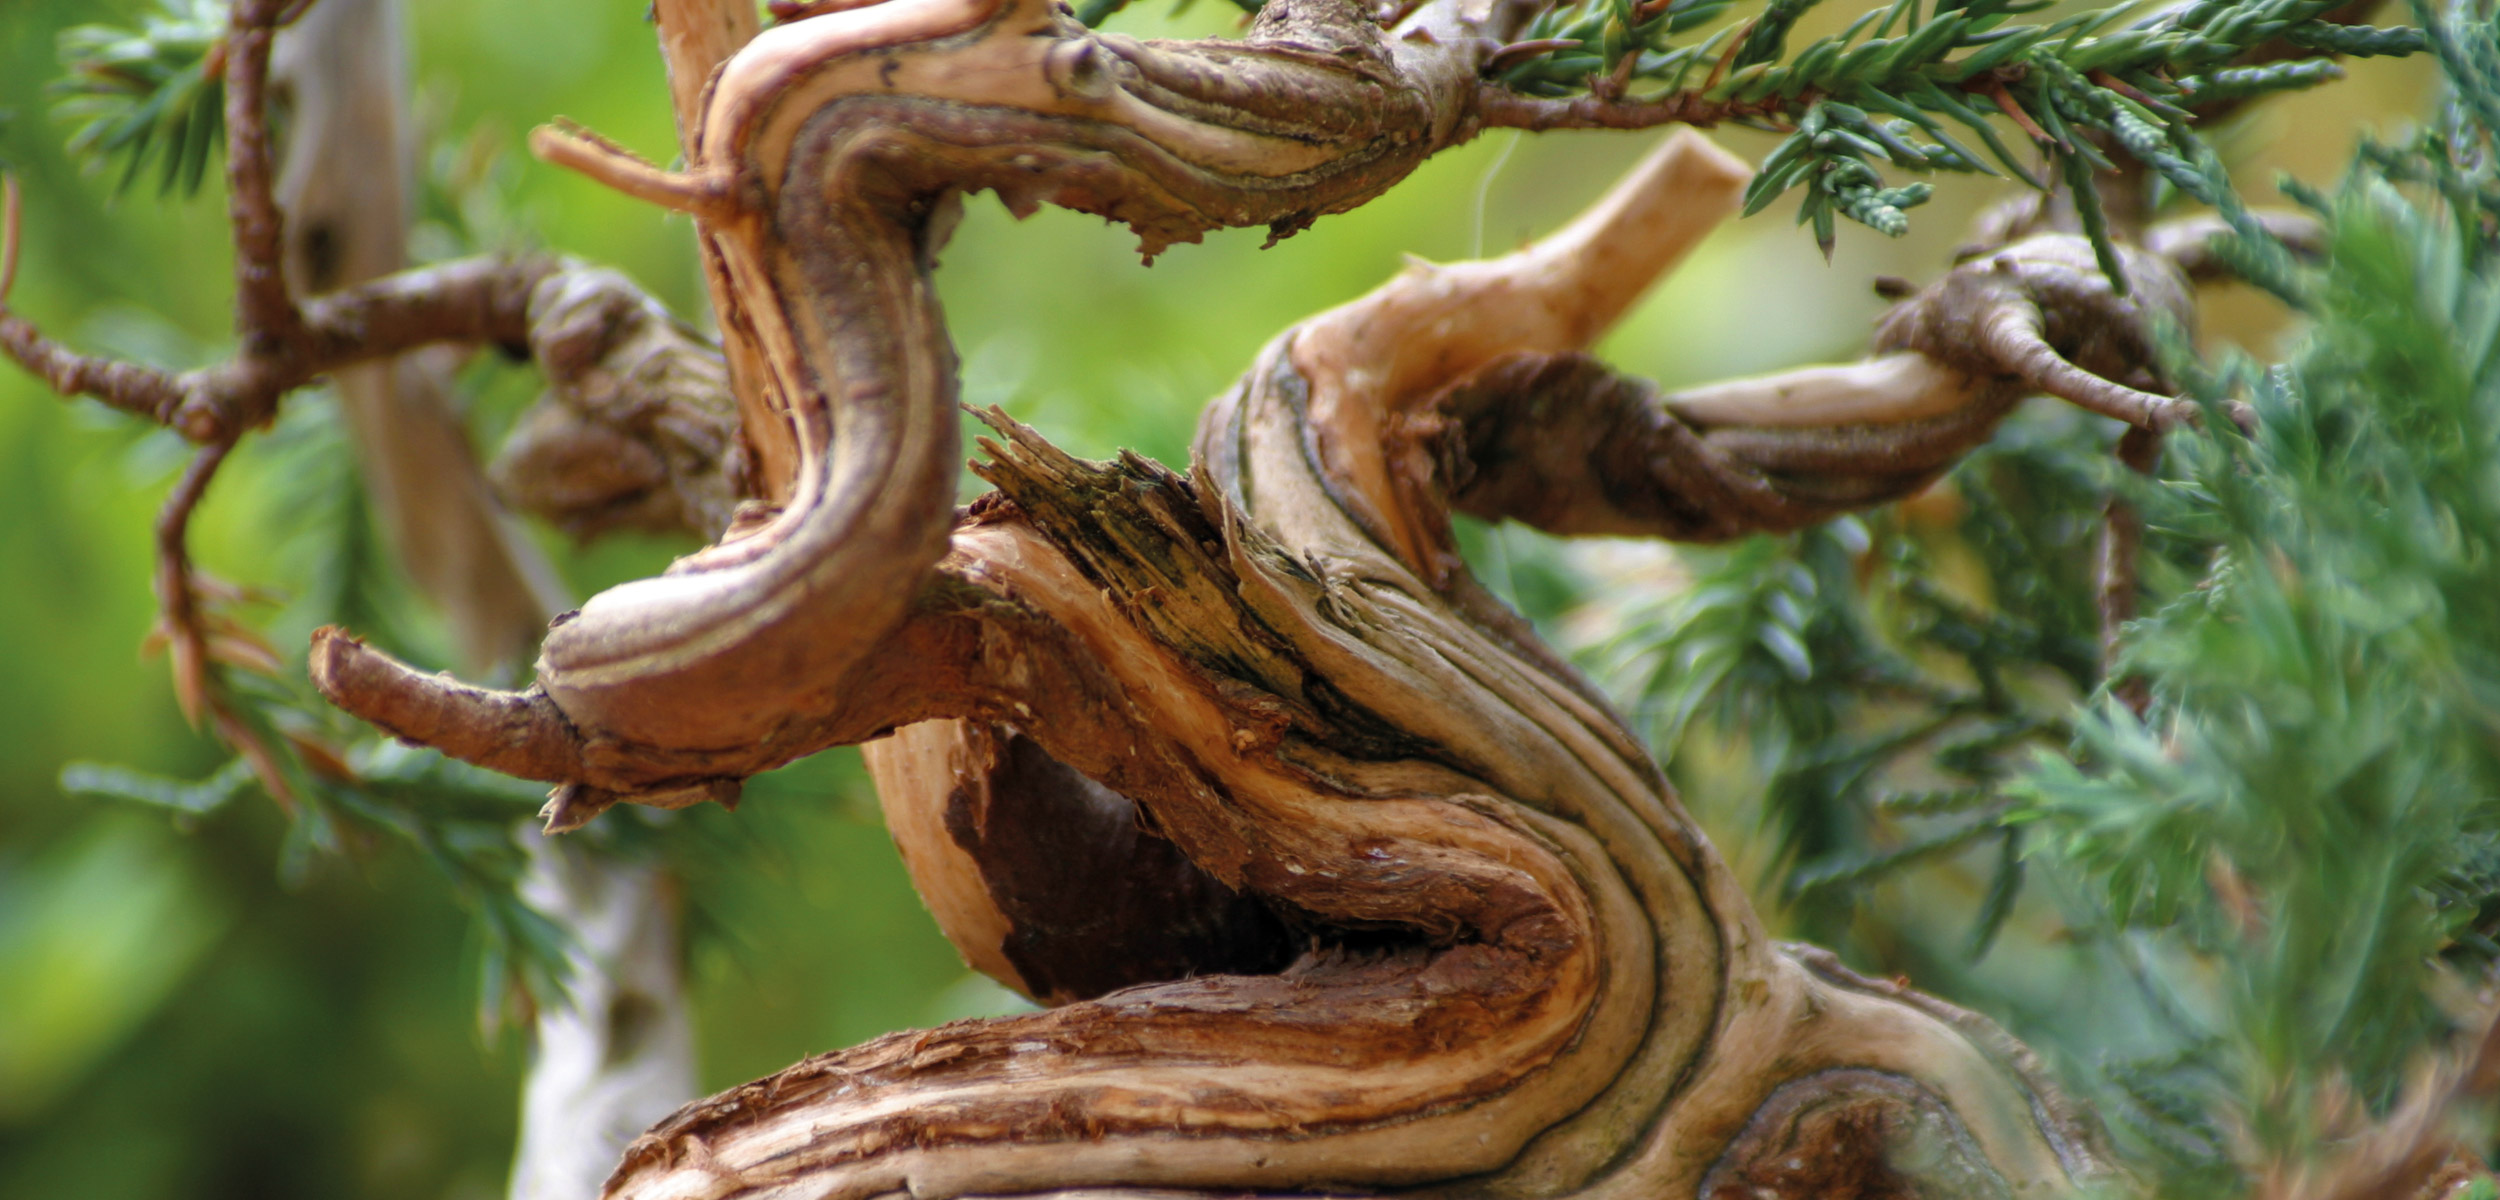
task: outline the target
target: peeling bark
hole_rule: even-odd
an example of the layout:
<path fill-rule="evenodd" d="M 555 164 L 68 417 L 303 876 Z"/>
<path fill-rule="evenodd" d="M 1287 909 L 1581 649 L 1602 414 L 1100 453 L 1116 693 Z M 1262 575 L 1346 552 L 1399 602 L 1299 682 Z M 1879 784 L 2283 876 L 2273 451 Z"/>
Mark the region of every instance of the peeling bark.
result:
<path fill-rule="evenodd" d="M 1206 413 L 1187 476 L 1136 458 L 1086 464 L 995 413 L 981 473 L 998 492 L 954 511 L 954 365 L 927 276 L 963 192 L 995 190 L 1018 212 L 1047 201 L 1129 223 L 1148 254 L 1217 226 L 1267 225 L 1279 236 L 1368 199 L 1479 124 L 1478 62 L 1517 30 L 1518 10 L 1435 2 L 1385 31 L 1340 0 L 1277 0 L 1240 42 L 1154 43 L 1086 31 L 1034 0 L 890 0 L 766 30 L 720 67 L 682 174 L 574 134 L 540 139 L 549 156 L 700 219 L 791 435 L 789 493 L 665 576 L 606 592 L 552 630 L 531 690 L 495 694 L 410 672 L 334 632 L 316 646 L 315 677 L 334 700 L 396 734 L 559 787 L 550 825 L 575 825 L 615 801 L 675 805 L 735 795 L 735 780 L 831 744 L 869 742 L 891 828 L 935 915 L 971 963 L 1057 1008 L 874 1040 L 685 1108 L 636 1141 L 607 1187 L 612 1197 L 1396 1190 L 1478 1196 L 2063 1195 L 2108 1172 L 2088 1133 L 2021 1048 L 1984 1020 L 1767 939 L 1746 898 L 1619 718 L 1468 575 L 1447 530 L 1452 508 L 1580 530 L 1711 538 L 1799 524 L 1919 487 L 2035 386 L 2157 424 L 2171 415 L 2126 350 L 2149 306 L 2184 316 L 2185 292 L 2148 256 L 2130 299 L 2080 278 L 2072 239 L 2035 239 L 1957 271 L 1903 308 L 1867 362 L 1667 396 L 1585 359 L 1587 346 L 1734 204 L 1747 168 L 1691 134 L 1676 137 L 1580 223 L 1516 256 L 1407 271 L 1374 294 L 1285 331 Z M 740 383 L 751 444 L 775 439 Z"/>

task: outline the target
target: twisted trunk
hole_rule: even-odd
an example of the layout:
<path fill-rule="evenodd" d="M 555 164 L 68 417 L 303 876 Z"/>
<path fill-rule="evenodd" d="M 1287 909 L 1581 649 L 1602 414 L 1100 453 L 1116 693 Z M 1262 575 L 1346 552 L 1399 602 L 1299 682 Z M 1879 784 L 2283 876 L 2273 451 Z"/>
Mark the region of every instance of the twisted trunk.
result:
<path fill-rule="evenodd" d="M 636 1143 L 608 1187 L 614 1196 L 943 1196 L 1113 1189 L 1394 1189 L 1500 1195 L 2062 1194 L 2102 1170 L 2080 1127 L 2019 1048 L 1982 1020 L 1767 940 L 1743 895 L 1620 720 L 1466 573 L 1449 544 L 1448 509 L 1695 537 L 1787 526 L 1913 489 L 1986 433 L 2024 385 L 1956 361 L 1942 333 L 1905 332 L 1899 355 L 1797 382 L 1663 398 L 1576 356 L 1733 204 L 1746 169 L 1692 134 L 1675 139 L 1581 224 L 1507 260 L 1412 269 L 1374 295 L 1286 331 L 1206 416 L 1188 477 L 1139 460 L 1083 464 L 1006 420 L 982 470 L 999 492 L 956 514 L 953 362 L 927 276 L 960 192 L 989 188 L 1020 210 L 1046 200 L 1130 223 L 1152 251 L 1219 225 L 1268 224 L 1280 234 L 1362 202 L 1471 129 L 1475 65 L 1517 14 L 1434 3 L 1387 32 L 1336 0 L 1272 3 L 1243 43 L 1151 44 L 1083 31 L 1035 0 L 893 0 L 769 30 L 721 68 L 687 173 L 669 175 L 589 141 L 548 139 L 549 155 L 699 216 L 791 432 L 792 487 L 781 507 L 662 577 L 606 592 L 552 630 L 531 691 L 494 694 L 411 672 L 334 633 L 316 645 L 315 675 L 334 700 L 398 734 L 559 786 L 550 822 L 571 825 L 618 800 L 671 805 L 734 795 L 735 779 L 829 745 L 869 740 L 889 820 L 931 908 L 972 962 L 1058 1008 L 879 1039 L 685 1108 Z"/>

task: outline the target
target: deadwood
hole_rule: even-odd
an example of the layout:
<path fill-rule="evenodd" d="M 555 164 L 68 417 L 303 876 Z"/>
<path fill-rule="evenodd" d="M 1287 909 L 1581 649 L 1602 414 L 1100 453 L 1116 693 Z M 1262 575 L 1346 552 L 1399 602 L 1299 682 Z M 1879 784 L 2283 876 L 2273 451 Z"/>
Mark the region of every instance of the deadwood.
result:
<path fill-rule="evenodd" d="M 675 1197 L 1398 1190 L 1490 1196 L 2057 1195 L 2108 1173 L 2086 1127 L 2019 1046 L 1984 1020 L 1768 939 L 1737 885 L 1622 722 L 1466 572 L 1447 526 L 1454 508 L 1557 528 L 1705 538 L 1794 526 L 1919 487 L 2034 389 L 2155 429 L 2188 419 L 2142 366 L 2148 314 L 2188 315 L 2175 268 L 2131 251 L 2122 297 L 2073 238 L 2035 237 L 1963 266 L 1897 310 L 1867 361 L 1665 395 L 1585 358 L 1588 346 L 1735 204 L 1748 169 L 1693 134 L 1677 136 L 1572 228 L 1503 260 L 1412 268 L 1371 295 L 1283 332 L 1206 415 L 1186 476 L 1139 459 L 1082 463 L 996 413 L 982 473 L 997 492 L 958 513 L 955 363 L 929 276 L 965 194 L 994 191 L 1018 214 L 1053 203 L 1128 224 L 1148 256 L 1219 227 L 1265 226 L 1279 238 L 1377 196 L 1430 155 L 1490 125 L 1624 126 L 1745 116 L 1668 101 L 1546 107 L 1485 88 L 1479 74 L 1519 34 L 1528 5 L 1432 0 L 1381 26 L 1348 0 L 1272 0 L 1239 41 L 1149 42 L 1086 30 L 1045 0 L 921 0 L 782 6 L 787 23 L 754 36 L 727 3 L 657 5 L 685 139 L 684 170 L 664 170 L 583 132 L 541 131 L 542 155 L 696 218 L 729 352 L 717 360 L 623 287 L 552 263 L 458 264 L 301 302 L 247 275 L 245 356 L 210 373 L 116 377 L 12 324 L 0 341 L 63 388 L 104 392 L 219 445 L 319 372 L 442 339 L 530 346 L 560 392 L 546 449 L 523 436 L 515 475 L 549 476 L 547 453 L 632 444 L 648 456 L 539 506 L 580 522 L 721 522 L 741 481 L 765 499 L 665 575 L 607 591 L 552 626 L 531 688 L 498 693 L 409 669 L 333 630 L 317 635 L 311 671 L 331 699 L 395 735 L 556 787 L 548 824 L 569 829 L 616 803 L 733 802 L 742 778 L 830 745 L 867 742 L 891 825 L 930 906 L 969 960 L 1055 1009 L 879 1039 L 684 1108 L 631 1146 L 607 1193 Z M 233 175 L 238 245 L 250 259 L 275 227 L 247 145 Z"/>
<path fill-rule="evenodd" d="M 889 820 L 922 893 L 970 962 L 1058 1008 L 872 1041 L 686 1108 L 639 1141 L 608 1186 L 611 1196 L 977 1194 L 1103 1189 L 1452 1188 L 1483 1195 L 1820 1194 L 1838 1181 L 1976 1195 L 2064 1193 L 2105 1170 L 2067 1107 L 2015 1045 L 1981 1021 L 1775 945 L 1634 740 L 1591 692 L 1469 579 L 1447 536 L 1452 501 L 1489 512 L 1537 404 L 1683 430 L 1694 456 L 1647 444 L 1623 470 L 1706 509 L 1709 530 L 1783 526 L 1910 488 L 1978 439 L 2037 370 L 1952 356 L 2007 307 L 2029 315 L 2048 354 L 2092 356 L 2068 297 L 2025 282 L 1938 291 L 1924 306 L 1940 334 L 1863 364 L 1666 400 L 1575 357 L 1733 206 L 1745 168 L 1693 136 L 1675 139 L 1581 223 L 1507 260 L 1413 269 L 1370 297 L 1287 330 L 1206 417 L 1188 476 L 1139 460 L 1080 463 L 1000 416 L 981 471 L 997 494 L 955 514 L 952 367 L 927 275 L 962 191 L 1099 212 L 1137 228 L 1149 253 L 1218 225 L 1297 227 L 1368 198 L 1474 124 L 1474 59 L 1501 34 L 1434 5 L 1385 33 L 1333 3 L 1272 4 L 1240 44 L 1153 44 L 1086 32 L 1039 5 L 900 0 L 768 30 L 722 67 L 688 169 L 669 173 L 578 134 L 542 139 L 554 158 L 704 220 L 790 407 L 798 464 L 786 503 L 661 577 L 607 592 L 555 628 L 528 693 L 467 692 L 325 634 L 314 665 L 325 692 L 390 730 L 558 783 L 550 820 L 568 827 L 619 801 L 675 805 L 734 796 L 736 779 L 833 743 L 868 741 Z M 1583 464 L 1554 463 L 1532 489 L 1573 511 L 1602 507 Z M 1748 511 L 1711 488 L 1794 493 L 1787 509 Z M 1862 475 L 1817 494 L 1811 474 Z"/>

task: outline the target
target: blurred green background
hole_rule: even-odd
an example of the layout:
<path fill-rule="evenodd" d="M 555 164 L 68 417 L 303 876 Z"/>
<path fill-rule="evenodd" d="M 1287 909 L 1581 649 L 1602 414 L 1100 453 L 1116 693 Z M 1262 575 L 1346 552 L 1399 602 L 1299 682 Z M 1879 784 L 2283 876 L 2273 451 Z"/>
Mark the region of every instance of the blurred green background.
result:
<path fill-rule="evenodd" d="M 257 794 L 183 827 L 159 813 L 63 796 L 63 764 L 97 760 L 197 778 L 224 757 L 176 714 L 162 663 L 139 655 L 151 618 L 147 528 L 181 458 L 169 439 L 0 371 L 0 824 L 0 1197 L 499 1196 L 513 1139 L 524 1047 L 477 1024 L 471 920 L 430 867 L 398 848 L 283 870 L 284 817 Z M 1055 210 L 1018 224 L 987 198 L 975 200 L 939 275 L 972 402 L 997 403 L 1083 455 L 1128 447 L 1177 464 L 1198 410 L 1284 325 L 1376 285 L 1409 253 L 1445 260 L 1507 249 L 1586 204 L 1657 135 L 1503 133 L 1441 156 L 1383 200 L 1262 252 L 1263 230 L 1220 234 L 1141 269 L 1125 232 Z M 699 922 L 690 970 L 705 1087 L 725 1087 L 815 1052 L 993 1004 L 944 943 L 908 889 L 850 751 L 795 768 L 736 814 L 697 813 L 688 831 L 733 848 L 684 881 Z M 663 159 L 673 138 L 643 0 L 424 0 L 409 6 L 429 155 L 490 185 L 476 192 L 489 233 L 620 266 L 685 314 L 701 311 L 686 225 L 526 159 L 520 144 L 530 126 L 562 114 Z M 62 27 L 133 19 L 140 6 L 118 0 L 0 0 L 0 152 L 25 184 L 25 256 L 11 306 L 76 345 L 183 366 L 217 357 L 228 336 L 230 281 L 220 196 L 159 200 L 145 184 L 120 199 L 65 160 L 46 96 Z M 1673 383 L 1854 355 L 1879 308 L 1873 275 L 1932 276 L 1988 185 L 1951 179 L 1898 243 L 1850 226 L 1829 266 L 1780 211 L 1722 232 L 1607 341 L 1615 362 Z M 2360 123 L 2414 112 L 2428 76 L 2419 64 L 2363 64 L 2353 82 L 2261 114 L 2230 139 L 2257 194 L 2278 167 L 2331 179 Z M 201 565 L 220 577 L 300 598 L 312 584 L 278 458 L 248 451 L 218 484 L 195 538 Z M 630 541 L 583 550 L 551 541 L 580 593 L 657 567 L 686 545 Z M 1114 24 L 1139 35 L 1225 34 L 1237 27 L 1230 7 L 1206 1 L 1176 16 L 1152 7 Z M 2214 329 L 2260 348 L 2280 333 L 2265 303 L 2225 293 L 2210 309 Z M 477 371 L 481 429 L 507 422 L 529 387 L 516 371 Z M 1699 797 L 1702 817 L 1740 864 L 1753 828 L 1740 798 Z M 297 648 L 316 614 L 282 603 L 270 611 L 282 647 Z M 1768 139 L 1739 131 L 1728 144 L 1757 157 Z M 1844 23 L 1856 6 L 1832 6 L 1807 28 Z"/>

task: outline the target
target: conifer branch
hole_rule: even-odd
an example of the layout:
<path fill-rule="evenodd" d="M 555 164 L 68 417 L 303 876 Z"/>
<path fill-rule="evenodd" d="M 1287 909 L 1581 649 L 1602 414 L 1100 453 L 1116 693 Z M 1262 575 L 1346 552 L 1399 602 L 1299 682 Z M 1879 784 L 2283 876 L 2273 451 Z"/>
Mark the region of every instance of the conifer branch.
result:
<path fill-rule="evenodd" d="M 1792 133 L 1766 160 L 1746 200 L 1749 213 L 1794 190 L 1803 195 L 1798 216 L 1829 254 L 1838 216 L 1895 237 L 1907 229 L 1906 212 L 1931 194 L 1925 184 L 1892 185 L 1885 172 L 2008 174 L 2039 186 L 2063 182 L 2106 269 L 2117 260 L 2093 175 L 2112 169 L 2114 152 L 2137 157 L 2183 191 L 2222 210 L 2241 238 L 2235 256 L 2253 280 L 2297 303 L 2289 260 L 2245 208 L 2193 126 L 2250 97 L 2304 88 L 2341 76 L 2331 56 L 2409 54 L 2429 45 L 2422 31 L 2336 24 L 2355 13 L 2335 0 L 2206 0 L 2122 24 L 2124 8 L 2099 9 L 2036 25 L 2014 20 L 2045 5 L 2004 0 L 1945 7 L 1923 19 L 1919 0 L 1903 0 L 1863 16 L 1846 30 L 1787 52 L 1786 31 L 1810 4 L 1772 0 L 1760 16 L 1687 44 L 1673 35 L 1719 17 L 1726 3 L 1633 6 L 1608 0 L 1585 0 L 1546 11 L 1522 33 L 1523 55 L 1507 47 L 1487 59 L 1486 125 L 1629 128 L 1680 120 L 1698 124 L 1737 120 Z M 2047 160 L 2044 174 L 1992 126 L 2001 115 Z M 1653 95 L 1627 96 L 1628 85 L 1663 83 Z M 1955 129 L 1977 140 L 1977 152 L 1948 132 Z"/>

